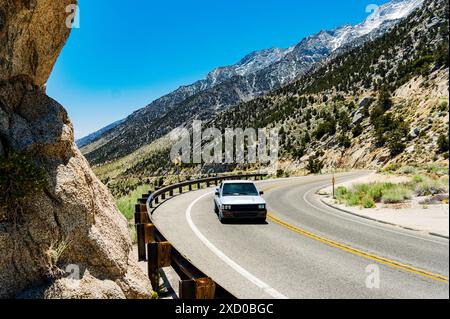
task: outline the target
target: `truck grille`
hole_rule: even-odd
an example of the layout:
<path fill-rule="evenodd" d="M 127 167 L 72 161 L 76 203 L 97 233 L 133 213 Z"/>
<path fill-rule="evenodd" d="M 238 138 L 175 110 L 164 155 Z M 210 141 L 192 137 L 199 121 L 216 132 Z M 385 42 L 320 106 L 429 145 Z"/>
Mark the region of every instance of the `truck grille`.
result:
<path fill-rule="evenodd" d="M 252 204 L 250 205 L 231 205 L 231 210 L 234 211 L 255 211 L 259 210 L 258 205 Z"/>

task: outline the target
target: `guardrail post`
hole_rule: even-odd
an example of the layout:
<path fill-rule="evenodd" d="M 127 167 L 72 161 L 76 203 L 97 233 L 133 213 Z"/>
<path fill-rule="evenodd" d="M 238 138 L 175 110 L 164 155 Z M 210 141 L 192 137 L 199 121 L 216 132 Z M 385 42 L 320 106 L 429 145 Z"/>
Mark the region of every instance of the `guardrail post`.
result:
<path fill-rule="evenodd" d="M 148 224 L 144 224 L 145 242 L 145 244 L 149 244 L 153 242 L 155 242 L 155 227 L 153 224 L 149 223 Z"/>
<path fill-rule="evenodd" d="M 216 286 L 214 282 L 211 278 L 199 278 L 192 280 L 181 280 L 179 283 L 179 293 L 180 299 L 215 299 L 215 292 Z"/>
<path fill-rule="evenodd" d="M 150 219 L 147 210 L 146 204 L 139 203 L 135 205 L 135 212 L 134 216 L 136 228 L 138 244 L 138 261 L 145 261 L 146 257 L 145 244 L 147 243 L 146 238 L 151 235 L 146 236 L 146 227 L 148 228 L 150 223 Z"/>
<path fill-rule="evenodd" d="M 189 187 L 189 191 L 192 191 L 192 184 L 189 184 L 188 187 Z"/>
<path fill-rule="evenodd" d="M 136 224 L 137 237 L 138 247 L 138 261 L 145 261 L 147 260 L 146 256 L 145 245 L 145 225 L 143 224 Z"/>
<path fill-rule="evenodd" d="M 160 242 L 158 243 L 150 243 L 147 245 L 148 253 L 148 273 L 153 289 L 157 290 L 159 283 L 159 268 L 169 267 L 171 264 L 171 244 L 168 242 Z"/>
<path fill-rule="evenodd" d="M 141 224 L 150 223 L 150 219 L 148 214 L 146 204 L 139 203 L 135 205 L 135 216 L 134 214 L 135 220 L 135 224 Z"/>
<path fill-rule="evenodd" d="M 169 196 L 171 196 L 172 198 L 173 194 L 173 190 L 172 188 L 169 192 Z"/>
<path fill-rule="evenodd" d="M 157 195 L 154 200 L 156 205 L 157 204 L 159 203 L 159 198 Z"/>
<path fill-rule="evenodd" d="M 202 188 L 200 187 L 201 185 L 198 181 L 197 185 L 197 189 L 198 189 Z"/>
<path fill-rule="evenodd" d="M 183 191 L 183 187 L 181 185 L 179 188 L 179 192 L 181 195 Z"/>
<path fill-rule="evenodd" d="M 166 199 L 166 193 L 162 193 L 161 195 L 161 199 L 164 200 Z"/>
<path fill-rule="evenodd" d="M 215 285 L 214 281 L 210 278 L 198 278 L 200 279 L 196 279 L 196 299 L 214 299 L 215 295 Z"/>
<path fill-rule="evenodd" d="M 196 295 L 196 284 L 195 280 L 180 280 L 179 283 L 179 298 L 182 299 L 195 299 Z"/>

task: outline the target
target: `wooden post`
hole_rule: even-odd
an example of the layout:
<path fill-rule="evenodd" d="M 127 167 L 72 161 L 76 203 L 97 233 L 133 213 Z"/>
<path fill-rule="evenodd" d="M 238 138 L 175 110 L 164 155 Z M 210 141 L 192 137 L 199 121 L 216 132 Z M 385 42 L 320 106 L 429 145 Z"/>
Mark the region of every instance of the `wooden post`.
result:
<path fill-rule="evenodd" d="M 179 188 L 179 192 L 181 195 L 183 191 L 183 187 L 181 185 Z"/>
<path fill-rule="evenodd" d="M 140 224 L 140 223 L 144 224 L 146 223 L 150 223 L 150 219 L 147 211 L 147 207 L 146 204 L 140 204 L 140 203 L 135 205 L 135 216 L 134 214 L 135 220 L 135 224 Z"/>
<path fill-rule="evenodd" d="M 199 183 L 197 183 L 197 189 L 200 189 L 201 184 Z"/>
<path fill-rule="evenodd" d="M 154 237 L 155 230 L 155 226 L 152 224 L 144 224 L 145 242 L 145 244 L 149 244 L 155 241 L 155 235 Z"/>
<path fill-rule="evenodd" d="M 196 279 L 196 299 L 214 299 L 215 295 L 215 285 L 214 281 L 210 278 L 198 278 L 200 279 Z"/>
<path fill-rule="evenodd" d="M 157 243 L 151 243 L 147 245 L 148 257 L 148 274 L 153 290 L 157 291 L 159 286 L 159 270 L 157 266 L 157 260 L 158 248 Z"/>
<path fill-rule="evenodd" d="M 180 280 L 179 283 L 179 298 L 182 299 L 195 299 L 196 297 L 196 281 L 194 280 Z"/>
<path fill-rule="evenodd" d="M 140 205 L 139 203 L 135 205 L 135 212 L 134 216 L 135 220 L 135 225 L 140 224 L 141 222 L 141 218 Z"/>
<path fill-rule="evenodd" d="M 165 200 L 166 196 L 166 193 L 162 193 L 161 196 L 162 200 Z"/>
<path fill-rule="evenodd" d="M 179 295 L 180 299 L 215 299 L 215 292 L 216 286 L 214 282 L 211 278 L 199 278 L 194 280 L 183 280 L 179 281 Z"/>
<path fill-rule="evenodd" d="M 189 186 L 189 191 L 192 191 L 192 184 L 189 184 L 188 188 Z"/>
<path fill-rule="evenodd" d="M 173 190 L 171 189 L 169 192 L 169 196 L 171 196 L 172 198 L 173 194 Z"/>
<path fill-rule="evenodd" d="M 171 244 L 168 242 L 162 242 L 158 243 L 154 242 L 147 245 L 148 253 L 148 273 L 153 289 L 157 290 L 159 283 L 159 268 L 169 267 L 171 264 Z"/>
<path fill-rule="evenodd" d="M 145 245 L 145 228 L 144 224 L 136 224 L 137 237 L 138 245 L 138 260 L 141 261 L 145 261 L 147 260 L 146 256 Z"/>

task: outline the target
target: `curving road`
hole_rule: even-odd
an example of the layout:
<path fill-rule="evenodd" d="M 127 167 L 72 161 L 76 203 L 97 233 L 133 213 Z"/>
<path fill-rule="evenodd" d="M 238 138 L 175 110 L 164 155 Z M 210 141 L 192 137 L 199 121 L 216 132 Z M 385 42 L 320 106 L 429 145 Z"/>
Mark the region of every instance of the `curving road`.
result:
<path fill-rule="evenodd" d="M 153 212 L 152 220 L 167 239 L 199 268 L 221 285 L 239 298 L 443 298 L 449 298 L 448 274 L 449 270 L 449 240 L 394 227 L 368 220 L 332 209 L 322 203 L 315 192 L 329 183 L 331 176 L 323 175 L 258 182 L 258 187 L 264 191 L 270 213 L 267 224 L 237 223 L 221 224 L 213 211 L 213 188 L 205 189 L 179 195 L 163 203 Z M 354 172 L 336 175 L 338 181 L 348 180 L 368 173 Z"/>

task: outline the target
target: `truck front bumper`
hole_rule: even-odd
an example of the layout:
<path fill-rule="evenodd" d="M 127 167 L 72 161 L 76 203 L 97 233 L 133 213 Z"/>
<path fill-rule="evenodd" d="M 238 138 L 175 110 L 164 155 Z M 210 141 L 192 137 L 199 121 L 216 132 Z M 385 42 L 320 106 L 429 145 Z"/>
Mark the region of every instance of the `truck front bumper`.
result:
<path fill-rule="evenodd" d="M 265 210 L 251 211 L 236 211 L 224 210 L 222 213 L 223 217 L 229 219 L 266 219 L 267 215 L 267 211 Z"/>

